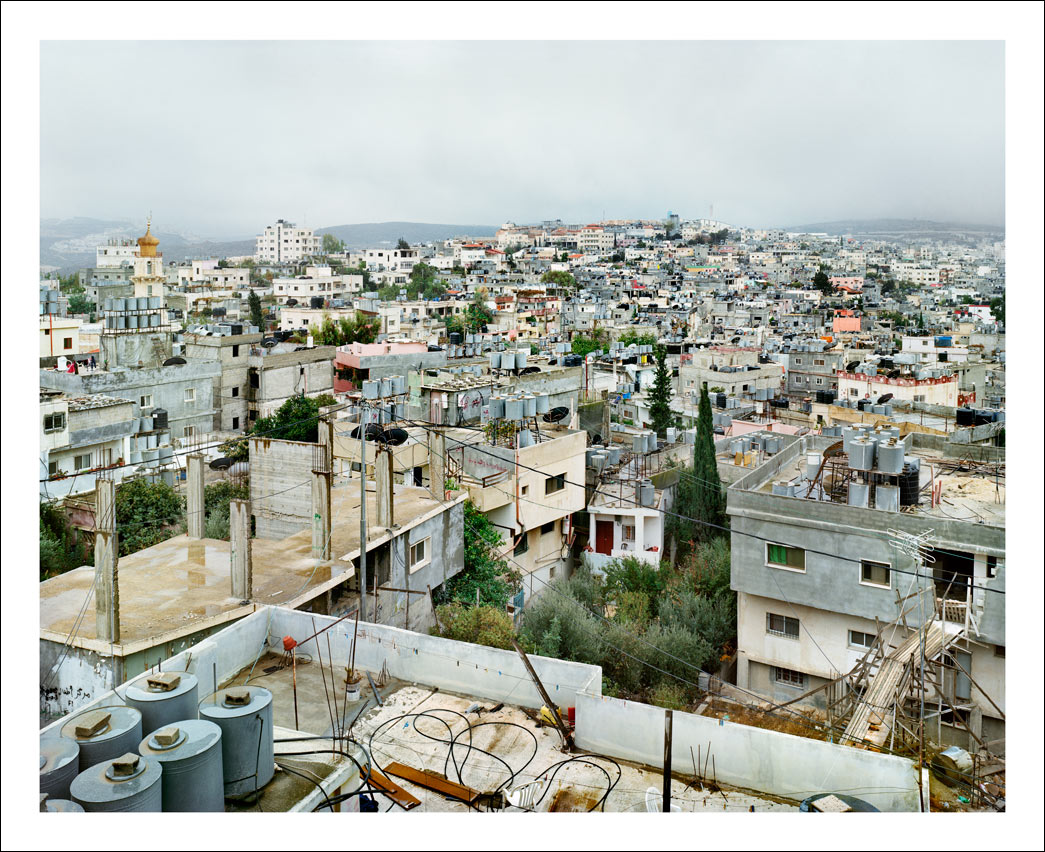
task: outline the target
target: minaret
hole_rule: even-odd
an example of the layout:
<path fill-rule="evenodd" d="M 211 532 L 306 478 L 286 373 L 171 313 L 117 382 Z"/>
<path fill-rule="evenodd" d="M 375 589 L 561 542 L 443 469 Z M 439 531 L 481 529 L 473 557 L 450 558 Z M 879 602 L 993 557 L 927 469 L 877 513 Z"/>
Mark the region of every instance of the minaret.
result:
<path fill-rule="evenodd" d="M 151 218 L 147 222 L 146 234 L 137 240 L 139 250 L 134 259 L 134 274 L 131 279 L 134 284 L 136 297 L 165 296 L 165 278 L 163 272 L 162 253 L 156 252 L 159 241 L 151 232 Z"/>

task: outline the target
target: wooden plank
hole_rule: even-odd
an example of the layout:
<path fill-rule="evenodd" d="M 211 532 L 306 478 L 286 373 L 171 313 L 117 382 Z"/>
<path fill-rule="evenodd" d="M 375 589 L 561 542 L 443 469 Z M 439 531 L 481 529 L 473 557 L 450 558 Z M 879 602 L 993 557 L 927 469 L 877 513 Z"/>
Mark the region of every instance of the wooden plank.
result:
<path fill-rule="evenodd" d="M 394 761 L 386 766 L 385 770 L 387 774 L 396 776 L 449 797 L 471 804 L 478 798 L 479 792 L 460 784 L 450 781 L 442 776 L 426 770 L 419 770 Z"/>
<path fill-rule="evenodd" d="M 375 769 L 371 769 L 369 777 L 374 786 L 388 794 L 390 798 L 403 808 L 409 810 L 421 804 L 420 800 Z"/>

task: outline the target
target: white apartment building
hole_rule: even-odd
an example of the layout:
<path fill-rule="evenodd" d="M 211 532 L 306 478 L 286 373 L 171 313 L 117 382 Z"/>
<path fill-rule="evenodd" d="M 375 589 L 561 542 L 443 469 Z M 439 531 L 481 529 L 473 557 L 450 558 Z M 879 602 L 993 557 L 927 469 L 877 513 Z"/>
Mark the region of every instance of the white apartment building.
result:
<path fill-rule="evenodd" d="M 289 299 L 293 299 L 299 304 L 307 304 L 312 297 L 317 297 L 325 300 L 345 298 L 348 294 L 362 292 L 363 276 L 358 274 L 342 275 L 334 275 L 330 266 L 323 265 L 306 267 L 304 275 L 290 278 L 285 277 L 273 279 L 273 294 L 278 304 L 286 305 Z"/>
<path fill-rule="evenodd" d="M 266 227 L 264 233 L 256 237 L 255 261 L 259 263 L 298 263 L 320 251 L 321 239 L 315 235 L 312 228 L 299 228 L 293 223 L 280 219 L 273 225 Z"/>
<path fill-rule="evenodd" d="M 110 239 L 106 245 L 96 247 L 96 268 L 117 268 L 123 266 L 133 265 L 134 258 L 139 250 L 136 241 L 125 239 Z"/>

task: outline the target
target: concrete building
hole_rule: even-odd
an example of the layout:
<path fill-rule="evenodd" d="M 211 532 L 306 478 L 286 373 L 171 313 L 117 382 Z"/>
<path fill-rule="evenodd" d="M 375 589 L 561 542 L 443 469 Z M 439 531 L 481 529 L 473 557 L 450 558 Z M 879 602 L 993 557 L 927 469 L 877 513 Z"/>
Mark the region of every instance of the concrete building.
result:
<path fill-rule="evenodd" d="M 336 350 L 332 345 L 303 348 L 290 344 L 278 344 L 268 348 L 253 346 L 247 358 L 247 378 L 243 387 L 247 402 L 247 426 L 251 425 L 256 419 L 269 416 L 291 397 L 302 395 L 312 397 L 333 393 L 333 360 Z"/>
<path fill-rule="evenodd" d="M 729 487 L 727 508 L 732 532 L 732 587 L 738 594 L 738 684 L 778 702 L 799 699 L 809 706 L 823 708 L 838 697 L 838 680 L 852 671 L 867 652 L 879 648 L 885 656 L 894 655 L 923 623 L 946 635 L 943 667 L 951 672 L 950 695 L 926 694 L 928 728 L 944 743 L 977 749 L 966 730 L 987 741 L 1003 737 L 1005 616 L 1004 496 L 990 476 L 968 480 L 954 475 L 955 462 L 936 449 L 939 438 L 910 434 L 884 455 L 885 438 L 879 443 L 874 472 L 861 473 L 850 466 L 868 467 L 848 435 L 844 436 L 849 453 L 826 459 L 824 453 L 839 437 L 806 436 L 783 448 Z M 921 565 L 891 544 L 902 534 L 930 535 L 935 562 Z M 978 685 L 954 680 L 957 659 Z M 1002 450 L 977 449 L 988 462 L 1001 458 Z M 905 479 L 880 471 L 902 463 Z"/>
<path fill-rule="evenodd" d="M 306 266 L 304 274 L 290 278 L 280 277 L 273 278 L 273 296 L 278 304 L 285 305 L 290 301 L 300 304 L 310 305 L 312 299 L 321 299 L 324 306 L 328 301 L 345 299 L 362 291 L 363 275 L 342 275 L 334 274 L 330 266 L 322 265 Z"/>
<path fill-rule="evenodd" d="M 250 423 L 248 404 L 249 371 L 250 357 L 254 350 L 259 350 L 263 335 L 251 326 L 246 326 L 246 333 L 234 333 L 243 330 L 244 326 L 238 324 L 201 327 L 191 327 L 183 334 L 183 351 L 186 359 L 192 362 L 209 362 L 220 364 L 220 374 L 216 376 L 212 393 L 215 404 L 215 416 L 213 430 L 217 432 L 238 432 L 246 430 Z"/>
<path fill-rule="evenodd" d="M 289 264 L 299 263 L 320 252 L 321 238 L 317 237 L 312 228 L 299 228 L 293 223 L 280 219 L 276 223 L 265 228 L 264 232 L 256 238 L 256 246 L 254 258 L 257 263 Z"/>
<path fill-rule="evenodd" d="M 387 340 L 381 343 L 365 344 L 357 342 L 337 347 L 334 359 L 334 388 L 337 393 L 360 389 L 362 381 L 385 378 L 394 375 L 406 375 L 413 372 L 437 369 L 447 364 L 447 354 L 446 350 L 431 351 L 425 342 Z"/>

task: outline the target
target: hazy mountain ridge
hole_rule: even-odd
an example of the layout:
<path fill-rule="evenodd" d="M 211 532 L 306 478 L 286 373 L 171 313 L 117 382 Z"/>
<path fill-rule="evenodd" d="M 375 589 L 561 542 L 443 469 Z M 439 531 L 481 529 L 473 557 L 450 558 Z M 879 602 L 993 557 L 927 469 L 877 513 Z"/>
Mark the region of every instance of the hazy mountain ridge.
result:
<path fill-rule="evenodd" d="M 912 219 L 883 218 L 881 219 L 847 219 L 799 225 L 784 226 L 784 230 L 791 232 L 867 235 L 879 234 L 884 235 L 927 233 L 964 233 L 1005 234 L 1004 225 L 991 225 Z"/>
<path fill-rule="evenodd" d="M 88 217 L 73 217 L 64 219 L 48 218 L 40 220 L 40 266 L 64 271 L 93 266 L 95 259 L 95 248 L 111 239 L 135 240 L 144 233 L 145 224 L 128 220 L 105 220 Z M 491 237 L 497 229 L 493 226 L 440 224 L 409 222 L 384 222 L 341 225 L 316 229 L 317 234 L 331 233 L 345 242 L 347 248 L 354 249 L 395 245 L 401 236 L 412 245 L 459 236 Z M 171 262 L 200 257 L 219 257 L 253 255 L 255 248 L 255 237 L 227 240 L 207 238 L 192 232 L 157 227 L 152 231 L 160 239 L 160 250 L 167 261 Z"/>

